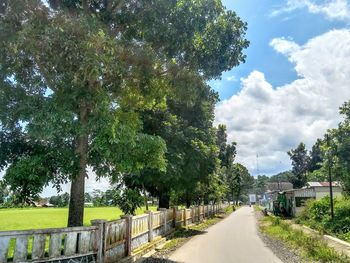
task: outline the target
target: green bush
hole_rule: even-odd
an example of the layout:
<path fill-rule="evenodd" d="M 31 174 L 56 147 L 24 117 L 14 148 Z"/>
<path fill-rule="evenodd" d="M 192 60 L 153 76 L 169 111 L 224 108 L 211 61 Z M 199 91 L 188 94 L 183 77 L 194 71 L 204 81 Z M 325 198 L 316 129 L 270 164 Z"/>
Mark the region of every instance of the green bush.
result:
<path fill-rule="evenodd" d="M 260 226 L 261 230 L 268 235 L 286 242 L 286 244 L 292 248 L 295 248 L 307 261 L 305 262 L 317 262 L 324 263 L 328 262 L 341 263 L 345 263 L 349 262 L 349 258 L 343 255 L 338 254 L 335 250 L 327 245 L 323 240 L 316 236 L 311 236 L 306 234 L 302 231 L 293 229 L 289 224 L 278 218 L 273 216 L 269 217 L 265 217 L 262 219 L 265 223 Z M 271 224 L 266 224 L 267 221 Z"/>
<path fill-rule="evenodd" d="M 322 232 L 331 233 L 336 235 L 341 238 L 346 240 L 350 240 L 350 199 L 346 198 L 334 199 L 334 219 L 332 220 L 331 216 L 330 203 L 330 199 L 328 196 L 316 201 L 308 202 L 305 209 L 301 215 L 298 219 L 299 222 L 309 225 L 309 226 Z"/>

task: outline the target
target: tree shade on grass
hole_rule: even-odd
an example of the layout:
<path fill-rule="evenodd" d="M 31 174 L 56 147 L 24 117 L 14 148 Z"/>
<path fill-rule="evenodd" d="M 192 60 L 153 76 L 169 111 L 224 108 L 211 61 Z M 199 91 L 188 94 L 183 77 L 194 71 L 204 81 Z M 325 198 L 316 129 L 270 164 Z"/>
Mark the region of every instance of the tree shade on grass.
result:
<path fill-rule="evenodd" d="M 57 228 L 66 227 L 66 224 L 68 216 L 68 208 L 26 208 L 22 209 L 0 209 L 0 231 L 15 230 L 41 229 L 42 228 Z M 84 213 L 84 225 L 86 226 L 90 225 L 90 221 L 94 219 L 103 219 L 110 220 L 119 219 L 123 213 L 119 208 L 113 207 L 98 207 L 94 208 L 85 208 Z M 136 214 L 142 214 L 145 210 L 144 206 L 143 208 L 136 209 Z M 148 208 L 156 211 L 156 207 L 153 206 Z"/>

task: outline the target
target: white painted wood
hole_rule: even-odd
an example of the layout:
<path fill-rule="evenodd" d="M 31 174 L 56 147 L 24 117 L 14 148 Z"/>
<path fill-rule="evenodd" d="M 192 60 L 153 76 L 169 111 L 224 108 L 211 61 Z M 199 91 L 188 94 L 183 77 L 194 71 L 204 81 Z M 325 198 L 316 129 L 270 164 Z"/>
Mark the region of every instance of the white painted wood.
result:
<path fill-rule="evenodd" d="M 45 253 L 46 235 L 38 234 L 40 235 L 34 235 L 33 241 L 32 252 L 32 259 L 40 259 L 44 258 Z"/>
<path fill-rule="evenodd" d="M 5 263 L 7 262 L 8 254 L 8 250 L 10 242 L 10 237 L 0 237 L 0 262 L 3 263 L 3 262 Z"/>
<path fill-rule="evenodd" d="M 64 254 L 66 256 L 70 256 L 76 254 L 77 238 L 77 232 L 70 232 L 72 233 L 68 233 L 65 239 L 65 243 Z"/>
<path fill-rule="evenodd" d="M 52 258 L 56 258 L 61 256 L 62 238 L 62 234 L 60 233 L 51 234 L 50 238 L 49 253 L 49 257 Z"/>
<path fill-rule="evenodd" d="M 13 262 L 22 262 L 27 260 L 28 248 L 28 240 L 29 236 L 20 236 L 16 238 L 16 243 L 15 247 L 14 256 Z"/>
<path fill-rule="evenodd" d="M 79 236 L 79 253 L 87 253 L 90 249 L 90 242 L 91 232 L 84 231 L 86 232 L 81 232 Z"/>

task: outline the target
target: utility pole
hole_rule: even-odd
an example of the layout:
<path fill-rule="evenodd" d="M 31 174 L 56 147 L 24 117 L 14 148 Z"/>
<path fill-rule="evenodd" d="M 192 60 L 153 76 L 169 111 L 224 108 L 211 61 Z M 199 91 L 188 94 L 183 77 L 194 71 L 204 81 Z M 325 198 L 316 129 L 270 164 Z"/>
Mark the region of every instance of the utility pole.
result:
<path fill-rule="evenodd" d="M 334 219 L 334 215 L 333 198 L 333 194 L 332 181 L 331 166 L 332 162 L 330 146 L 330 139 L 328 134 L 326 135 L 328 150 L 328 173 L 329 181 L 330 197 L 331 215 L 332 220 Z"/>

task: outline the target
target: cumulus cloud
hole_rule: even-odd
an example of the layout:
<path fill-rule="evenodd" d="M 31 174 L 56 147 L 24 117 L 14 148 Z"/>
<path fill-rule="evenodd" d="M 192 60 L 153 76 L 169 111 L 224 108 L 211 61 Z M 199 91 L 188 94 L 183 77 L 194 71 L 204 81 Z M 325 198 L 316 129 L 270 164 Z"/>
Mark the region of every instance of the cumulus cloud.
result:
<path fill-rule="evenodd" d="M 288 0 L 283 7 L 272 11 L 270 16 L 276 16 L 285 13 L 291 12 L 295 10 L 303 8 L 307 8 L 310 13 L 319 14 L 325 15 L 329 20 L 350 21 L 350 5 L 348 0 L 323 0 L 319 1 L 311 0 Z"/>
<path fill-rule="evenodd" d="M 338 107 L 350 98 L 350 45 L 350 30 L 334 30 L 309 40 L 305 45 L 299 45 L 291 40 L 281 38 L 273 39 L 270 44 L 276 51 L 284 55 L 292 62 L 299 77 L 295 81 L 279 87 L 273 87 L 265 78 L 264 73 L 257 71 L 251 72 L 249 76 L 241 80 L 241 91 L 229 99 L 223 101 L 216 107 L 216 124 L 223 123 L 227 125 L 228 131 L 228 140 L 238 142 L 238 154 L 237 161 L 241 162 L 249 168 L 252 173 L 256 173 L 257 165 L 256 153 L 259 155 L 259 166 L 262 173 L 273 173 L 279 170 L 289 168 L 290 162 L 286 152 L 302 141 L 310 148 L 315 140 L 323 135 L 328 128 L 336 127 L 341 119 L 338 112 Z"/>

